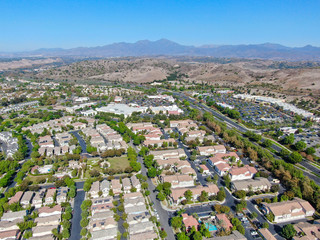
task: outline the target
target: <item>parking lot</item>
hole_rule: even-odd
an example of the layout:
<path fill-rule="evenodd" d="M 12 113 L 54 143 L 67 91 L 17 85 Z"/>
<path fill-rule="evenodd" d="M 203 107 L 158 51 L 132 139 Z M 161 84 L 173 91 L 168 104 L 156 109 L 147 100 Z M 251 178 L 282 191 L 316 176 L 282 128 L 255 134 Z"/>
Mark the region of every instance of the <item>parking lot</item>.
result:
<path fill-rule="evenodd" d="M 274 122 L 278 122 L 284 124 L 293 123 L 293 118 L 287 114 L 271 106 L 266 106 L 251 102 L 247 102 L 240 99 L 236 99 L 229 95 L 215 94 L 209 97 L 209 101 L 212 100 L 218 103 L 224 103 L 233 106 L 235 110 L 239 111 L 241 115 L 241 119 L 246 122 L 251 122 L 256 125 L 266 124 Z"/>

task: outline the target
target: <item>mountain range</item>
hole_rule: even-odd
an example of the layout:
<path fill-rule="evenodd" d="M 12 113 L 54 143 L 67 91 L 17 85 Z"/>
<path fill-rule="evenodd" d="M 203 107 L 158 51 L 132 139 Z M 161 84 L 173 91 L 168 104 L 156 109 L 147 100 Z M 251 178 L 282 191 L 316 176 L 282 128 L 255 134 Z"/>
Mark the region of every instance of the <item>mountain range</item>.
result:
<path fill-rule="evenodd" d="M 145 56 L 200 56 L 224 58 L 237 58 L 260 59 L 296 61 L 320 61 L 320 47 L 316 47 L 309 45 L 302 47 L 288 47 L 278 44 L 267 43 L 261 44 L 239 45 L 206 45 L 197 47 L 193 46 L 187 46 L 165 39 L 161 39 L 156 41 L 143 40 L 132 43 L 121 42 L 97 47 L 80 47 L 68 49 L 56 48 L 42 49 L 26 52 L 4 53 L 0 53 L 0 57 L 72 57 L 95 58 L 118 57 L 134 56 L 138 57 Z"/>

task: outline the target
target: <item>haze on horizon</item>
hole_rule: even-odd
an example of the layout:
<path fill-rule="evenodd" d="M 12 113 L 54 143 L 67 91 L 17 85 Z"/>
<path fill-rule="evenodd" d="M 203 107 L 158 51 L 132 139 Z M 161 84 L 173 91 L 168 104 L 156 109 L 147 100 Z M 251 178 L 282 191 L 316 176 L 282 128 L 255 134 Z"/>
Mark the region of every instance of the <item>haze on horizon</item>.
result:
<path fill-rule="evenodd" d="M 320 8 L 320 1 L 310 0 L 307 5 L 302 1 L 290 0 L 276 1 L 278 0 L 246 1 L 247 2 L 233 0 L 221 1 L 170 1 L 166 0 L 162 1 L 135 0 L 131 1 L 93 1 L 75 0 L 65 1 L 61 0 L 51 1 L 29 0 L 31 1 L 5 0 L 0 3 L 2 14 L 0 26 L 3 33 L 0 39 L 0 52 L 6 52 L 23 51 L 44 48 L 65 48 L 102 46 L 116 42 L 134 42 L 145 39 L 156 40 L 163 38 L 185 45 L 193 45 L 252 44 L 270 42 L 292 47 L 299 47 L 307 45 L 320 46 L 320 33 L 319 28 L 320 16 L 318 12 Z"/>

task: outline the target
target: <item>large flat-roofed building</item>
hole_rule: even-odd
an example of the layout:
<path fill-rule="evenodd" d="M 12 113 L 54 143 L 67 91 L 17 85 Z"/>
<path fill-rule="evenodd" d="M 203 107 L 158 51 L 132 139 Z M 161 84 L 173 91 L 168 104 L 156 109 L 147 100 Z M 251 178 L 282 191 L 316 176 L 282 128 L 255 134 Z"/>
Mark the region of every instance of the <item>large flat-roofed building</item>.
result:
<path fill-rule="evenodd" d="M 103 112 L 112 113 L 120 115 L 124 114 L 123 115 L 126 117 L 131 116 L 132 113 L 135 112 L 146 112 L 147 108 L 148 107 L 142 107 L 138 106 L 136 107 L 132 107 L 126 104 L 114 103 L 110 103 L 110 104 L 104 107 L 98 108 L 95 110 L 98 112 Z"/>

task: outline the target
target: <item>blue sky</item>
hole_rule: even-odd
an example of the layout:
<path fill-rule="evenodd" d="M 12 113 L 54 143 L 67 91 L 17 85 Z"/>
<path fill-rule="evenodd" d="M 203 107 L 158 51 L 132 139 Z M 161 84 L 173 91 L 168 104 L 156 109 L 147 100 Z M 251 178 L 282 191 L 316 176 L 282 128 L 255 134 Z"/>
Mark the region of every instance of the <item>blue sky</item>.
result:
<path fill-rule="evenodd" d="M 186 45 L 221 44 L 250 44 L 270 42 L 291 46 L 303 46 L 309 44 L 320 47 L 320 0 L 314 0 L 254 0 L 250 1 L 242 0 L 196 0 L 192 1 L 184 0 L 177 1 L 171 0 L 115 0 L 111 1 L 105 0 L 63 0 L 0 0 L 0 51 L 16 51 L 58 47 L 67 48 L 82 46 L 87 47 L 104 45 L 116 42 L 133 42 L 144 39 L 155 40 L 165 38 Z"/>

